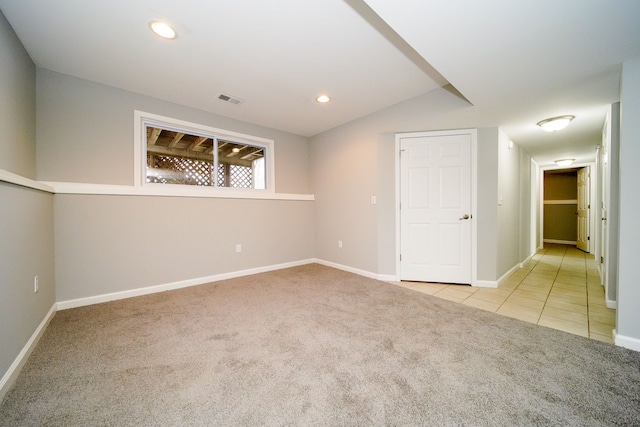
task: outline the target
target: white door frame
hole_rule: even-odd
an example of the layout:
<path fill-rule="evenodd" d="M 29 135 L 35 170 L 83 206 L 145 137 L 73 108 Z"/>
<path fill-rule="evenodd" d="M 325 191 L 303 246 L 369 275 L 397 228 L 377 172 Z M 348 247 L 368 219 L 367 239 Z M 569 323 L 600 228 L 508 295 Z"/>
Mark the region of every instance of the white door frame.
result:
<path fill-rule="evenodd" d="M 543 247 L 544 245 L 544 172 L 549 170 L 572 169 L 576 168 L 589 167 L 590 177 L 589 191 L 590 193 L 590 201 L 594 200 L 592 195 L 596 194 L 596 180 L 599 179 L 597 169 L 596 171 L 595 162 L 581 162 L 579 163 L 575 163 L 569 166 L 559 167 L 561 166 L 548 166 L 540 167 L 539 170 L 538 180 L 540 191 L 538 204 L 539 208 L 539 224 L 540 224 L 538 236 Z M 589 248 L 589 254 L 595 254 L 595 239 L 599 238 L 599 236 L 593 236 L 596 232 L 594 209 L 593 203 L 591 203 L 589 209 L 589 235 L 590 239 Z"/>
<path fill-rule="evenodd" d="M 471 283 L 472 286 L 482 286 L 477 279 L 477 173 L 477 129 L 461 129 L 459 130 L 427 131 L 423 132 L 397 133 L 395 139 L 395 207 L 396 229 L 396 266 L 395 270 L 396 280 L 399 281 L 401 277 L 401 265 L 400 261 L 401 241 L 401 221 L 400 208 L 401 186 L 400 152 L 400 142 L 402 138 L 411 138 L 431 136 L 442 136 L 466 134 L 471 136 L 471 169 L 470 173 L 471 183 Z"/>
<path fill-rule="evenodd" d="M 530 216 L 530 257 L 536 254 L 538 249 L 542 249 L 543 245 L 542 241 L 538 240 L 540 235 L 538 231 L 540 222 L 539 220 L 540 216 L 540 199 L 539 195 L 541 191 L 539 179 L 540 173 L 540 168 L 537 162 L 532 157 L 530 161 L 531 162 L 530 185 L 531 185 L 530 196 L 531 203 L 530 208 L 531 211 Z"/>

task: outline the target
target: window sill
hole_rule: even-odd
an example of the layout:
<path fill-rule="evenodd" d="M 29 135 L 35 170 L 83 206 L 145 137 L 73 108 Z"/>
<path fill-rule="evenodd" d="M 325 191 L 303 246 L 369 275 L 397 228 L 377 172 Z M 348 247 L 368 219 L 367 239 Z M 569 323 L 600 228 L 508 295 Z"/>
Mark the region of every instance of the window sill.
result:
<path fill-rule="evenodd" d="M 0 182 L 4 182 L 24 187 L 46 192 L 53 193 L 55 192 L 52 187 L 44 183 L 37 181 L 0 169 Z"/>
<path fill-rule="evenodd" d="M 315 200 L 314 194 L 300 194 L 276 193 L 259 190 L 255 190 L 245 191 L 225 188 L 221 189 L 206 187 L 198 187 L 184 188 L 184 186 L 167 186 L 163 185 L 151 186 L 132 186 L 78 183 L 62 182 L 41 182 L 46 186 L 53 189 L 55 194 L 113 195 L 144 196 L 175 197 L 206 198 L 245 199 L 276 200 L 311 201 Z"/>

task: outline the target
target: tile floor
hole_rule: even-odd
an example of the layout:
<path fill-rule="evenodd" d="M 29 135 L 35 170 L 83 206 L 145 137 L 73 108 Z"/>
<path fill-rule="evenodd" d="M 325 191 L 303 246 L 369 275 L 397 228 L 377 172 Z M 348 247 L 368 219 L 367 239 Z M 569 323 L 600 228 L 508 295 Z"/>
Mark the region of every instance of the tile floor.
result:
<path fill-rule="evenodd" d="M 561 330 L 606 342 L 613 343 L 612 332 L 615 326 L 615 311 L 606 307 L 605 302 L 604 289 L 601 285 L 594 257 L 579 250 L 572 246 L 551 244 L 547 244 L 520 269 L 511 274 L 497 289 L 445 284 L 414 282 L 391 282 L 391 283 L 431 295 L 529 322 Z"/>

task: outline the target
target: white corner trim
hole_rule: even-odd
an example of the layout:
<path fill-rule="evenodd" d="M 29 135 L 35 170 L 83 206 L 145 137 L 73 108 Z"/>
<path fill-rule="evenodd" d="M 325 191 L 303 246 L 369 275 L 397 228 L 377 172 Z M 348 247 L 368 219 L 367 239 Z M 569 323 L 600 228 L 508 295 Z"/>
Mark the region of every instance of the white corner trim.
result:
<path fill-rule="evenodd" d="M 618 334 L 614 328 L 613 333 L 614 341 L 615 345 L 619 346 L 636 351 L 640 352 L 640 339 L 631 337 L 629 337 Z"/>
<path fill-rule="evenodd" d="M 606 307 L 610 309 L 617 310 L 617 301 L 613 300 L 606 299 L 605 301 Z"/>
<path fill-rule="evenodd" d="M 117 292 L 57 302 L 58 310 L 62 310 L 129 298 L 199 285 L 229 279 L 293 267 L 314 263 L 313 259 L 303 260 L 280 264 L 226 273 L 163 284 Z"/>
<path fill-rule="evenodd" d="M 29 179 L 19 175 L 0 169 L 0 181 L 9 183 L 29 188 L 47 192 L 54 193 L 54 189 L 50 186 L 45 183 Z"/>
<path fill-rule="evenodd" d="M 8 391 L 12 386 L 31 353 L 36 346 L 47 326 L 57 311 L 57 305 L 54 303 L 32 335 L 9 368 L 0 381 L 0 403 Z"/>
<path fill-rule="evenodd" d="M 173 197 L 217 198 L 236 199 L 286 200 L 301 201 L 313 201 L 315 198 L 313 194 L 295 194 L 266 192 L 261 190 L 241 191 L 230 189 L 203 187 L 184 188 L 184 186 L 163 185 L 138 187 L 129 185 L 115 185 L 65 182 L 43 182 L 57 194 L 107 195 L 148 196 Z"/>

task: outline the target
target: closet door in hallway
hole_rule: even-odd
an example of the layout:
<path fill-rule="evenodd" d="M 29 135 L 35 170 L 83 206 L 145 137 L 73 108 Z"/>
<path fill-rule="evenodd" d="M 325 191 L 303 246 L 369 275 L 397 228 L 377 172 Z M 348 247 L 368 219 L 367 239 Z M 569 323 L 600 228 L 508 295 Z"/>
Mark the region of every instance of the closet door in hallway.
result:
<path fill-rule="evenodd" d="M 577 248 L 586 252 L 590 251 L 589 244 L 589 210 L 590 206 L 589 187 L 589 179 L 590 175 L 589 171 L 589 167 L 585 167 L 578 170 L 577 175 Z"/>
<path fill-rule="evenodd" d="M 401 245 L 400 280 L 471 284 L 471 223 L 472 219 L 471 204 L 471 133 L 455 132 L 424 134 L 414 137 L 403 137 L 400 141 L 400 184 L 401 204 L 400 209 Z"/>

